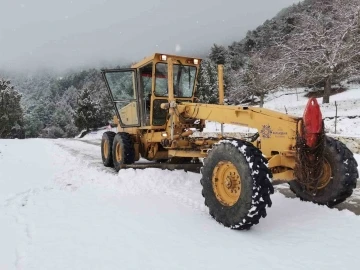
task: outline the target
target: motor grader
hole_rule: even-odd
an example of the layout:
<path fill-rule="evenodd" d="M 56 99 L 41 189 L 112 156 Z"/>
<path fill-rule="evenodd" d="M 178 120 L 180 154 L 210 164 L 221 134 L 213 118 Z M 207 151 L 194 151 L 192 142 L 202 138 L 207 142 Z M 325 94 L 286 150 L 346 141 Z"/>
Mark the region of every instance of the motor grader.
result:
<path fill-rule="evenodd" d="M 325 135 L 321 111 L 316 99 L 309 99 L 303 117 L 296 117 L 263 108 L 256 107 L 224 105 L 223 66 L 218 64 L 219 104 L 206 104 L 198 103 L 195 94 L 196 85 L 201 59 L 197 58 L 156 53 L 126 69 L 101 70 L 116 112 L 114 120 L 117 125 L 117 133 L 109 131 L 103 134 L 101 145 L 101 153 L 104 166 L 114 167 L 116 171 L 126 168 L 138 168 L 157 167 L 165 169 L 181 168 L 189 169 L 193 166 L 201 166 L 202 194 L 211 216 L 220 223 L 233 229 L 248 229 L 266 215 L 266 208 L 271 206 L 270 195 L 274 193 L 273 183 L 288 182 L 291 189 L 300 199 L 331 207 L 342 202 L 351 195 L 358 178 L 357 164 L 350 150 L 342 143 Z M 198 137 L 193 134 L 204 129 L 207 121 L 212 121 L 255 128 L 258 132 L 249 138 L 241 139 L 224 137 L 223 133 L 216 137 Z M 154 162 L 139 163 L 140 158 Z"/>

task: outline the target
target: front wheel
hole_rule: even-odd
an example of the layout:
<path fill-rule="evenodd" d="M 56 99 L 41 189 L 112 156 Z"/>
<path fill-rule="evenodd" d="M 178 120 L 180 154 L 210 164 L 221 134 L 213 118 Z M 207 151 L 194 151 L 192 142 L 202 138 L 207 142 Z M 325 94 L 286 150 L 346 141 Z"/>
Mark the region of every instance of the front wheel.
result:
<path fill-rule="evenodd" d="M 307 187 L 300 182 L 302 181 L 292 181 L 289 183 L 291 191 L 293 191 L 301 200 L 314 202 L 315 203 L 325 205 L 332 207 L 344 201 L 352 194 L 353 190 L 356 186 L 358 176 L 357 163 L 353 156 L 352 152 L 341 142 L 330 137 L 326 137 L 324 152 L 323 174 L 321 176 L 315 190 L 313 187 Z"/>
<path fill-rule="evenodd" d="M 204 161 L 204 166 L 202 169 L 202 176 L 201 183 L 203 187 L 202 194 L 205 199 L 205 205 L 208 206 L 210 215 L 220 223 L 227 227 L 240 230 L 247 229 L 258 223 L 261 217 L 266 217 L 266 206 L 270 207 L 271 203 L 270 194 L 273 194 L 274 190 L 271 181 L 272 174 L 266 165 L 267 161 L 263 156 L 260 150 L 255 147 L 251 144 L 240 140 L 231 139 L 222 141 L 215 145 Z"/>
<path fill-rule="evenodd" d="M 101 151 L 102 159 L 104 166 L 108 167 L 112 167 L 113 166 L 112 149 L 113 141 L 115 136 L 115 132 L 110 131 L 106 131 L 108 132 L 103 133 L 101 143 Z"/>
<path fill-rule="evenodd" d="M 135 150 L 133 141 L 130 134 L 124 132 L 120 132 L 115 135 L 113 142 L 112 150 L 112 154 L 114 167 L 118 172 L 120 170 L 122 165 L 125 164 L 131 164 L 135 162 Z"/>

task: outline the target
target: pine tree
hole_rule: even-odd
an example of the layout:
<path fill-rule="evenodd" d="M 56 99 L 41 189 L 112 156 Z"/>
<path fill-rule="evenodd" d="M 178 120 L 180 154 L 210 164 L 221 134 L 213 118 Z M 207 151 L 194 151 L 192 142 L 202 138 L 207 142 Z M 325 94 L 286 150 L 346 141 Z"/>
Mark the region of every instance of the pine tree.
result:
<path fill-rule="evenodd" d="M 218 103 L 218 82 L 216 65 L 209 59 L 204 59 L 201 64 L 198 81 L 197 88 L 197 98 L 198 96 L 200 102 L 205 103 L 215 104 Z"/>
<path fill-rule="evenodd" d="M 220 46 L 216 44 L 214 44 L 212 48 L 209 56 L 211 60 L 212 61 L 217 64 L 225 64 L 225 61 L 227 56 L 227 52 L 224 46 Z"/>
<path fill-rule="evenodd" d="M 17 137 L 21 136 L 23 121 L 23 111 L 20 103 L 21 99 L 21 94 L 17 91 L 14 88 L 10 83 L 10 81 L 0 79 L 0 138 Z"/>
<path fill-rule="evenodd" d="M 75 115 L 75 125 L 80 129 L 84 129 L 88 130 L 91 128 L 97 127 L 96 126 L 98 119 L 99 109 L 99 105 L 97 102 L 93 101 L 91 97 L 90 92 L 88 88 L 84 88 L 79 94 L 77 101 L 77 107 Z"/>
<path fill-rule="evenodd" d="M 35 138 L 39 137 L 40 133 L 44 126 L 42 122 L 39 120 L 39 116 L 35 113 L 29 113 L 24 115 L 24 121 L 25 137 L 28 138 Z"/>

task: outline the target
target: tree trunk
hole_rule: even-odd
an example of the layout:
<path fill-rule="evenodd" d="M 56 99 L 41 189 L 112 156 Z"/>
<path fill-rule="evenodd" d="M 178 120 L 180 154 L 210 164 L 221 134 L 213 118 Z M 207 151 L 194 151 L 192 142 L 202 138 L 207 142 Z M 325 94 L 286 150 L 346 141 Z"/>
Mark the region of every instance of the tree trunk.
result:
<path fill-rule="evenodd" d="M 3 127 L 0 131 L 0 138 L 2 138 L 2 134 L 5 130 L 5 127 Z"/>
<path fill-rule="evenodd" d="M 328 76 L 325 80 L 324 92 L 323 99 L 323 104 L 328 103 L 329 103 L 331 90 L 331 76 Z"/>
<path fill-rule="evenodd" d="M 260 95 L 260 108 L 263 108 L 264 102 L 264 95 L 262 92 Z"/>

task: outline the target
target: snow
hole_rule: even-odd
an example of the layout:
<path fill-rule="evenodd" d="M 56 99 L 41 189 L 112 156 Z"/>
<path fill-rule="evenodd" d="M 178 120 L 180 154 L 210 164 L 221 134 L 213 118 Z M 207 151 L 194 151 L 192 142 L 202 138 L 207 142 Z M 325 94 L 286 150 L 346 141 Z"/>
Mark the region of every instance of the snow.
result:
<path fill-rule="evenodd" d="M 358 166 L 359 174 L 360 176 L 360 154 L 354 154 L 354 158 L 355 158 L 359 167 Z"/>
<path fill-rule="evenodd" d="M 331 134 L 335 134 L 335 120 L 336 110 L 335 101 L 338 107 L 337 130 L 336 134 L 340 134 L 343 136 L 351 136 L 360 137 L 360 129 L 356 128 L 360 125 L 360 86 L 351 85 L 349 90 L 330 96 L 330 104 L 322 104 L 322 98 L 316 98 L 321 108 L 322 114 L 324 119 L 326 131 Z M 301 116 L 303 114 L 308 98 L 304 97 L 306 93 L 303 89 L 299 89 L 297 93 L 292 90 L 285 90 L 276 94 L 277 98 L 270 96 L 268 102 L 266 102 L 264 107 L 286 113 L 286 110 L 290 115 Z M 349 116 L 357 118 L 350 119 Z"/>
<path fill-rule="evenodd" d="M 283 196 L 280 186 L 272 196 L 273 206 L 267 210 L 268 215 L 249 231 L 235 231 L 225 228 L 211 218 L 201 193 L 200 174 L 181 171 L 169 171 L 157 169 L 136 170 L 128 169 L 116 173 L 110 168 L 103 167 L 100 156 L 99 142 L 105 129 L 88 134 L 83 139 L 58 139 L 0 140 L 0 270 L 85 269 L 218 269 L 235 267 L 237 260 L 242 268 L 255 269 L 275 268 L 280 269 L 349 269 L 358 267 L 356 252 L 360 238 L 360 217 L 346 209 L 340 211 Z M 300 111 L 306 100 L 290 101 L 295 95 L 285 95 L 268 101 L 265 106 L 279 109 L 285 104 Z M 360 133 L 354 118 L 341 122 L 341 133 L 356 138 Z M 357 102 L 360 98 L 358 88 L 332 97 L 331 101 L 348 102 L 349 98 Z M 356 207 L 359 202 L 360 192 L 357 188 L 348 203 Z M 209 123 L 207 132 L 218 132 L 219 124 Z M 239 127 L 229 126 L 224 129 L 231 133 Z M 360 115 L 356 108 L 349 107 L 356 115 Z M 360 154 L 355 154 L 355 158 L 360 165 Z M 340 109 L 339 114 L 344 116 L 348 113 Z M 326 114 L 329 109 L 323 108 Z"/>
<path fill-rule="evenodd" d="M 360 126 L 360 85 L 349 85 L 347 91 L 330 96 L 330 104 L 322 104 L 322 98 L 316 98 L 321 108 L 325 124 L 326 132 L 332 135 L 337 135 L 360 138 L 360 129 L 356 127 Z M 300 88 L 298 89 L 285 89 L 273 94 L 269 94 L 265 100 L 264 108 L 269 109 L 299 117 L 303 115 L 308 98 L 303 96 L 309 92 L 304 89 Z M 257 132 L 257 130 L 252 128 L 228 124 L 223 124 L 224 133 L 236 133 L 249 134 Z M 221 132 L 221 123 L 207 121 L 206 126 L 202 132 L 206 133 L 211 136 Z M 116 131 L 116 128 L 109 129 L 105 128 L 98 131 L 93 131 L 81 140 L 100 140 L 103 132 L 109 130 Z M 336 134 L 335 131 L 335 100 L 337 103 L 338 108 L 337 127 Z"/>
<path fill-rule="evenodd" d="M 0 140 L 0 188 L 1 192 L 0 231 L 0 269 L 209 269 L 233 267 L 235 260 L 227 258 L 241 258 L 241 266 L 250 269 L 262 269 L 275 264 L 277 269 L 339 269 L 354 267 L 358 264 L 354 251 L 358 245 L 360 235 L 355 233 L 360 225 L 360 218 L 347 211 L 339 211 L 285 197 L 279 193 L 272 195 L 273 207 L 268 210 L 268 217 L 250 230 L 238 232 L 224 228 L 212 219 L 203 203 L 199 181 L 201 175 L 179 171 L 170 172 L 157 169 L 137 170 L 123 170 L 116 174 L 94 165 L 94 160 L 99 158 L 99 151 L 91 153 L 95 145 L 73 140 Z M 341 259 L 333 260 L 334 253 Z M 83 155 L 84 149 L 88 149 L 87 154 Z"/>
<path fill-rule="evenodd" d="M 101 128 L 98 130 L 94 131 L 90 131 L 85 137 L 81 138 L 81 140 L 90 141 L 97 140 L 101 140 L 102 136 L 103 133 L 107 131 L 111 131 L 115 132 L 117 131 L 117 127 L 113 128 L 104 127 L 106 128 Z"/>
<path fill-rule="evenodd" d="M 338 107 L 337 130 L 336 134 L 340 134 L 344 136 L 360 137 L 360 129 L 356 127 L 360 126 L 360 85 L 348 85 L 349 89 L 344 92 L 330 96 L 330 104 L 322 104 L 322 98 L 317 98 L 318 103 L 320 105 L 325 124 L 326 132 L 333 134 L 335 133 L 335 100 Z M 286 89 L 270 95 L 265 100 L 264 108 L 274 110 L 292 115 L 302 117 L 308 98 L 304 96 L 307 92 L 303 89 Z M 224 124 L 224 132 L 229 133 L 252 133 L 257 131 L 248 127 L 244 127 L 233 125 Z M 221 132 L 221 123 L 207 122 L 204 132 L 208 133 Z M 357 118 L 350 119 L 349 116 Z"/>

